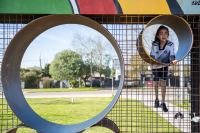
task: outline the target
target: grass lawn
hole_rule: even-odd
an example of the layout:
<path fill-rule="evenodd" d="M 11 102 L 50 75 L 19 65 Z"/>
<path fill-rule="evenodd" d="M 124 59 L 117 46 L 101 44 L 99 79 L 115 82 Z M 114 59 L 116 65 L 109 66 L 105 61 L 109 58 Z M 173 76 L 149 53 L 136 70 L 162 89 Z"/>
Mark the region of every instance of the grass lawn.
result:
<path fill-rule="evenodd" d="M 154 87 L 150 86 L 144 86 L 142 87 L 137 87 L 137 89 L 141 90 L 154 89 Z M 159 89 L 161 88 L 160 86 Z"/>
<path fill-rule="evenodd" d="M 78 87 L 80 88 L 75 88 L 71 89 L 65 88 L 59 89 L 61 88 L 52 88 L 38 89 L 22 89 L 23 92 L 33 93 L 42 92 L 68 92 L 83 91 L 92 91 L 105 90 L 99 87 L 91 87 L 93 88 L 87 87 Z"/>
<path fill-rule="evenodd" d="M 154 87 L 152 86 L 146 86 L 138 87 L 132 86 L 128 87 L 124 86 L 123 89 L 134 89 L 141 90 L 154 89 Z M 159 89 L 161 88 L 160 86 Z"/>
<path fill-rule="evenodd" d="M 71 98 L 45 98 L 29 99 L 31 98 L 26 99 L 29 104 L 33 109 L 36 113 L 47 120 L 57 123 L 62 124 L 67 124 L 69 125 L 79 123 L 89 119 L 95 116 L 99 113 L 109 104 L 112 98 L 106 98 L 74 98 L 74 104 L 71 103 Z M 109 118 L 117 123 L 116 124 L 120 126 L 120 131 L 131 131 L 134 133 L 157 132 L 182 132 L 167 121 L 161 117 L 156 113 L 139 101 L 132 99 L 121 99 L 116 105 L 116 107 L 112 113 L 116 112 L 118 114 L 114 114 Z M 114 133 L 110 130 L 102 127 L 93 127 L 88 129 L 83 133 Z M 30 129 L 24 128 L 19 128 L 18 131 L 20 133 L 37 133 Z M 8 125 L 6 121 L 1 119 L 1 125 L 3 124 L 4 126 Z M 10 124 L 14 121 L 10 121 Z"/>
<path fill-rule="evenodd" d="M 183 108 L 187 110 L 189 110 L 190 106 L 189 104 L 189 100 L 187 99 L 185 99 L 185 103 L 183 104 L 182 104 L 179 102 L 168 102 L 179 107 Z"/>

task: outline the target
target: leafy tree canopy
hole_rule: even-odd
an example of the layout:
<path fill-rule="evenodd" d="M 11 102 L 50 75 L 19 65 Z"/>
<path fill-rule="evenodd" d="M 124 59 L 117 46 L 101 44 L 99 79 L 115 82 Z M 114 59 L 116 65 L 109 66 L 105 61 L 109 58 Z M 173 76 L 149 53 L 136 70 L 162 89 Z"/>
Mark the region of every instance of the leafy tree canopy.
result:
<path fill-rule="evenodd" d="M 30 72 L 26 72 L 23 76 L 25 83 L 26 88 L 37 88 L 37 80 L 41 78 L 42 76 L 42 74 L 39 75 L 35 74 L 37 73 L 31 70 Z"/>
<path fill-rule="evenodd" d="M 55 59 L 51 63 L 49 72 L 52 76 L 55 79 L 60 80 L 64 79 L 68 80 L 72 80 L 77 79 L 77 78 L 82 76 L 83 72 L 82 66 L 83 62 L 80 55 L 76 52 L 67 50 L 63 50 L 65 51 L 60 52 L 55 55 Z"/>
<path fill-rule="evenodd" d="M 46 64 L 43 70 L 43 77 L 51 77 L 51 75 L 49 73 L 50 64 Z"/>

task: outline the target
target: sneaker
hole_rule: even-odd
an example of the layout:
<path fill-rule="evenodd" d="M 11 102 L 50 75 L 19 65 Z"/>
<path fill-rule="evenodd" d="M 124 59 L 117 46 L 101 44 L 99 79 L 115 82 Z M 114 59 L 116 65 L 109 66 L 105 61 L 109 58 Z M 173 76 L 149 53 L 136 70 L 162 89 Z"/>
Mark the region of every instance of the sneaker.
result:
<path fill-rule="evenodd" d="M 162 109 L 164 112 L 168 112 L 168 110 L 165 103 L 162 103 Z"/>
<path fill-rule="evenodd" d="M 185 116 L 181 113 L 179 112 L 173 117 L 176 119 L 180 116 L 181 119 L 185 118 L 183 117 Z"/>
<path fill-rule="evenodd" d="M 161 101 L 160 107 L 162 108 L 162 103 Z"/>
<path fill-rule="evenodd" d="M 159 104 L 159 100 L 157 99 L 155 99 L 154 108 L 158 108 L 160 105 Z"/>

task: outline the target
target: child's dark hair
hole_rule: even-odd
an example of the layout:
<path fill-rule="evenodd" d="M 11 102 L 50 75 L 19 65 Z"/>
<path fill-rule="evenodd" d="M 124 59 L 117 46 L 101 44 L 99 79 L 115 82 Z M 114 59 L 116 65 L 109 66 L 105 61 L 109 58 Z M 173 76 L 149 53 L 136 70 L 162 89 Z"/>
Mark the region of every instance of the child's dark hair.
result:
<path fill-rule="evenodd" d="M 160 30 L 163 29 L 167 29 L 169 35 L 169 31 L 168 28 L 163 25 L 161 25 L 158 29 L 156 33 L 155 38 L 153 42 L 154 43 L 157 41 L 159 41 L 159 38 L 156 36 L 158 35 Z"/>

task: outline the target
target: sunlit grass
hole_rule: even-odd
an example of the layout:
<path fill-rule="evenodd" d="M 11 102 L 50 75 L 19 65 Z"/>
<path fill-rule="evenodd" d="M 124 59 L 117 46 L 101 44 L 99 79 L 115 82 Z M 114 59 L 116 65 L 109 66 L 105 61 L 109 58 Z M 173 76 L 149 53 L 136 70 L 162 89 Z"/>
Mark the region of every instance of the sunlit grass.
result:
<path fill-rule="evenodd" d="M 185 99 L 185 103 L 183 104 L 182 105 L 178 99 L 177 101 L 179 102 L 168 102 L 179 107 L 183 108 L 187 110 L 189 110 L 190 106 L 189 104 L 189 100 L 187 99 Z"/>
<path fill-rule="evenodd" d="M 71 89 L 65 88 L 59 89 L 61 88 L 52 88 L 38 89 L 22 89 L 23 92 L 33 93 L 42 92 L 70 92 L 85 91 L 93 91 L 104 90 L 102 88 L 96 87 L 91 87 L 93 88 L 87 87 L 78 87 L 80 88 L 75 88 Z"/>
<path fill-rule="evenodd" d="M 73 103 L 71 103 L 71 98 L 40 98 L 34 99 L 28 98 L 26 99 L 35 112 L 39 115 L 45 119 L 56 123 L 68 125 L 79 123 L 89 119 L 95 116 L 99 113 L 109 104 L 113 97 L 109 97 L 107 98 L 75 98 Z M 114 113 L 116 109 L 116 114 L 111 115 L 109 113 L 108 118 L 115 122 L 119 126 L 121 131 L 130 131 L 134 133 L 157 132 L 182 132 L 172 125 L 155 112 L 139 101 L 134 99 L 120 99 L 113 110 Z M 88 129 L 83 133 L 114 133 L 110 130 L 102 127 L 93 127 Z M 36 133 L 36 131 L 30 129 L 24 128 L 19 128 L 17 133 Z M 5 120 L 0 122 L 6 126 L 7 123 L 5 115 Z M 9 121 L 9 124 L 12 125 L 11 121 Z"/>

